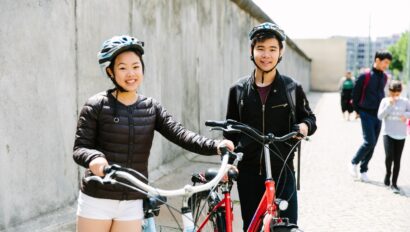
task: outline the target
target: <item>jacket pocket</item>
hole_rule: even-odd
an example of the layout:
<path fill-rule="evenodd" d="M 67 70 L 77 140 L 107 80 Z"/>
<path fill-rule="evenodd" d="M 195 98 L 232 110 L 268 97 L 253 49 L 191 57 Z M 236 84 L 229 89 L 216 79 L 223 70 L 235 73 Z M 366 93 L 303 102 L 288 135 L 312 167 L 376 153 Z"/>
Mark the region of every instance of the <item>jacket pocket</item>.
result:
<path fill-rule="evenodd" d="M 288 106 L 288 103 L 284 103 L 284 104 L 275 105 L 271 107 L 272 109 L 277 108 L 283 107 L 284 108 Z"/>

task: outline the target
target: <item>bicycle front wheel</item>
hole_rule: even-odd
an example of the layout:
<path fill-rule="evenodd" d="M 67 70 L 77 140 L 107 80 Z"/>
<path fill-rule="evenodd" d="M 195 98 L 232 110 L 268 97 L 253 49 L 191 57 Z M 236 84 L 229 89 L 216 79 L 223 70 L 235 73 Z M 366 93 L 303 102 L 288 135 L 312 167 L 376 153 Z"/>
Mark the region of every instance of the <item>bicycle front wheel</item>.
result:
<path fill-rule="evenodd" d="M 191 197 L 189 202 L 192 212 L 195 225 L 197 230 L 201 228 L 202 232 L 226 232 L 225 215 L 225 210 L 221 207 L 214 211 L 211 210 L 219 203 L 220 199 L 217 195 L 212 196 L 207 192 L 202 192 L 195 194 Z"/>

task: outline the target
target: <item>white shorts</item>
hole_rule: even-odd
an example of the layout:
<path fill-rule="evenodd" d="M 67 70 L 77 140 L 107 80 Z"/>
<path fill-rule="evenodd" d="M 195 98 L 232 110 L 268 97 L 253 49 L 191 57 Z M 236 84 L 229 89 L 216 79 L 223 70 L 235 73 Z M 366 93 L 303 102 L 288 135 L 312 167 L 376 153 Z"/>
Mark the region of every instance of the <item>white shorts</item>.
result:
<path fill-rule="evenodd" d="M 80 191 L 78 199 L 77 216 L 80 216 L 84 218 L 104 220 L 119 220 L 123 221 L 140 220 L 144 219 L 143 206 L 143 200 L 122 200 L 124 201 L 116 200 L 95 198 L 85 194 Z"/>

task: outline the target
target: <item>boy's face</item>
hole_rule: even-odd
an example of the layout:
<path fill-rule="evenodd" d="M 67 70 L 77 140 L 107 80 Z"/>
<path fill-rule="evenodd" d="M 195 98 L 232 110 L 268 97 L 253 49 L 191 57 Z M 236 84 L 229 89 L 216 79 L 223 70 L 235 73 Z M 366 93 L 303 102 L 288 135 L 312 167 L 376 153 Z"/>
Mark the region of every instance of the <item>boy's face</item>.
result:
<path fill-rule="evenodd" d="M 255 62 L 259 68 L 263 71 L 269 71 L 273 69 L 277 63 L 281 53 L 279 42 L 276 38 L 270 38 L 260 42 L 256 42 L 255 47 L 254 45 L 253 53 Z"/>
<path fill-rule="evenodd" d="M 384 59 L 382 60 L 378 58 L 376 58 L 375 61 L 375 68 L 378 70 L 383 71 L 387 70 L 391 62 L 389 59 Z"/>

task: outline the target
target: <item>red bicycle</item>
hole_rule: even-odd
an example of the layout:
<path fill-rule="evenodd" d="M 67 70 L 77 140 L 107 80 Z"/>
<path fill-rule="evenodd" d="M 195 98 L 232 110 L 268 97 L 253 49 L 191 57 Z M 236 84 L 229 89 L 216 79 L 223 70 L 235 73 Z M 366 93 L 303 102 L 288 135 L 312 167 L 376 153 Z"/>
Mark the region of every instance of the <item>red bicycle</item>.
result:
<path fill-rule="evenodd" d="M 231 190 L 233 185 L 233 181 L 236 180 L 238 174 L 236 170 L 232 169 L 228 171 L 228 180 L 221 182 L 216 186 L 214 188 L 207 191 L 194 194 L 189 200 L 189 205 L 192 211 L 194 224 L 197 225 L 197 232 L 206 231 L 223 232 L 232 232 L 233 230 L 232 222 L 234 218 L 233 215 L 233 206 L 231 198 Z M 191 179 L 194 185 L 199 184 L 206 184 L 216 176 L 217 170 L 211 168 L 202 173 L 194 173 Z"/>
<path fill-rule="evenodd" d="M 266 190 L 262 198 L 250 224 L 247 231 L 250 232 L 301 232 L 297 225 L 290 223 L 288 219 L 280 217 L 279 211 L 287 209 L 288 201 L 276 198 L 276 194 L 275 183 L 272 177 L 270 157 L 269 145 L 277 141 L 282 142 L 294 137 L 297 136 L 303 137 L 304 136 L 297 132 L 292 132 L 281 137 L 275 137 L 273 134 L 263 135 L 259 133 L 254 129 L 242 123 L 229 119 L 225 121 L 208 121 L 204 124 L 213 128 L 210 130 L 220 130 L 229 133 L 242 133 L 248 136 L 264 146 L 264 152 L 266 176 L 265 186 Z M 222 223 L 216 223 L 215 230 L 213 231 L 232 231 L 232 218 L 230 197 L 229 193 L 225 193 L 225 197 L 220 200 L 221 203 L 210 209 L 208 215 L 210 218 L 214 213 L 217 222 L 219 221 Z M 216 214 L 217 210 L 217 209 L 224 205 L 225 213 L 220 215 Z M 289 153 L 290 155 L 300 143 L 300 139 L 294 146 Z M 225 227 L 220 225 L 225 221 Z M 283 165 L 287 165 L 285 161 Z M 212 204 L 213 200 L 210 201 Z"/>

